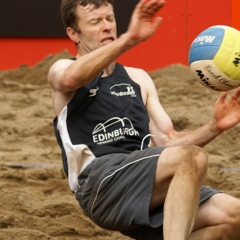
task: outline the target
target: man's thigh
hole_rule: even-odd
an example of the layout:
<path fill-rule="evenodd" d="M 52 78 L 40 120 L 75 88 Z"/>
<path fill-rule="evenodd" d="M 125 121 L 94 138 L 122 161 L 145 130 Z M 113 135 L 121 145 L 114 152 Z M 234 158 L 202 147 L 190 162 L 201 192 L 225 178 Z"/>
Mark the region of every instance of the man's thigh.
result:
<path fill-rule="evenodd" d="M 179 168 L 181 168 L 181 171 L 190 172 L 195 170 L 194 166 L 198 165 L 196 164 L 194 165 L 195 159 L 199 152 L 205 152 L 200 148 L 196 146 L 176 146 L 172 147 L 166 147 L 162 152 L 159 158 L 157 166 L 154 187 L 151 201 L 150 205 L 150 209 L 153 209 L 163 203 L 168 193 L 169 187 L 174 176 Z M 184 191 L 184 184 L 183 189 Z"/>

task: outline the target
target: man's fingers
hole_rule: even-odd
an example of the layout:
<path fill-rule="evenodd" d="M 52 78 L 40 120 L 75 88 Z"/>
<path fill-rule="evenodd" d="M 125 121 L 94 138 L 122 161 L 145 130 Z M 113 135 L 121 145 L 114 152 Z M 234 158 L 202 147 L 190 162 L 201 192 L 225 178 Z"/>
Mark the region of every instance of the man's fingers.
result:
<path fill-rule="evenodd" d="M 138 7 L 139 7 L 140 12 L 145 16 L 149 16 L 150 18 L 154 16 L 160 9 L 162 7 L 165 5 L 165 1 L 163 0 L 141 0 Z"/>
<path fill-rule="evenodd" d="M 162 21 L 162 18 L 161 17 L 157 17 L 154 19 L 153 26 L 154 30 L 156 30 Z"/>
<path fill-rule="evenodd" d="M 217 101 L 219 103 L 223 103 L 221 104 L 225 103 L 226 98 L 228 94 L 227 92 L 222 92 L 219 97 Z"/>
<path fill-rule="evenodd" d="M 231 100 L 237 101 L 239 104 L 240 100 L 240 86 L 233 94 L 231 98 L 233 99 Z"/>

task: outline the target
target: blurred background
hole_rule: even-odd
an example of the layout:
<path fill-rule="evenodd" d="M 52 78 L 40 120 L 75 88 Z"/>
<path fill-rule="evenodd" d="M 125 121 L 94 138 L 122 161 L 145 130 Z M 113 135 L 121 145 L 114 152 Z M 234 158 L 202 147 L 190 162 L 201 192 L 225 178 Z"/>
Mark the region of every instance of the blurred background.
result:
<path fill-rule="evenodd" d="M 239 13 L 240 5 L 240 0 L 229 0 L 225 1 L 213 0 L 189 1 L 191 0 L 167 0 L 165 7 L 156 15 L 163 16 L 163 21 L 156 33 L 152 38 L 128 51 L 120 57 L 117 61 L 125 65 L 142 68 L 148 71 L 157 69 L 171 64 L 180 63 L 186 65 L 188 64 L 188 51 L 192 41 L 200 32 L 209 27 L 215 25 L 226 25 L 234 27 L 240 30 L 240 17 Z M 72 55 L 76 55 L 76 49 L 74 44 L 68 39 L 61 21 L 60 12 L 60 4 L 61 0 L 0 0 L 0 51 L 1 55 L 0 70 L 6 70 L 13 69 L 25 64 L 31 67 L 49 55 L 58 53 L 65 50 L 69 51 Z M 118 36 L 126 31 L 131 14 L 138 0 L 115 0 L 115 8 L 118 31 Z"/>

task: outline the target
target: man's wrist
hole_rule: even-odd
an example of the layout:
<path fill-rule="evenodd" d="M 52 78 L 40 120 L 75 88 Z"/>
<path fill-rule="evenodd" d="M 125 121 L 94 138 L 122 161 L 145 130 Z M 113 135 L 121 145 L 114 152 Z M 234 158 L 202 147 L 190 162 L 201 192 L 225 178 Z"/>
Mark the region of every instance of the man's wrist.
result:
<path fill-rule="evenodd" d="M 223 130 L 219 128 L 218 123 L 216 119 L 212 119 L 209 123 L 211 126 L 211 131 L 212 131 L 214 135 L 218 135 L 222 133 L 223 131 Z"/>

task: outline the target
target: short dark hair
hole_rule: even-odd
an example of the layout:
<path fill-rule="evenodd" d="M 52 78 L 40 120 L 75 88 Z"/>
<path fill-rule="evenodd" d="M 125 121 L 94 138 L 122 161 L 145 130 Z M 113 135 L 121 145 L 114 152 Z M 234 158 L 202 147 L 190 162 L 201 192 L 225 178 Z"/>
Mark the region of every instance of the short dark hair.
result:
<path fill-rule="evenodd" d="M 75 31 L 79 31 L 78 27 L 77 26 L 77 19 L 76 10 L 79 5 L 84 6 L 88 5 L 89 4 L 93 4 L 95 8 L 96 9 L 100 7 L 103 3 L 107 4 L 111 4 L 113 7 L 114 1 L 115 0 L 62 0 L 61 5 L 61 15 L 63 23 L 65 27 L 65 28 L 70 27 L 74 29 Z"/>

